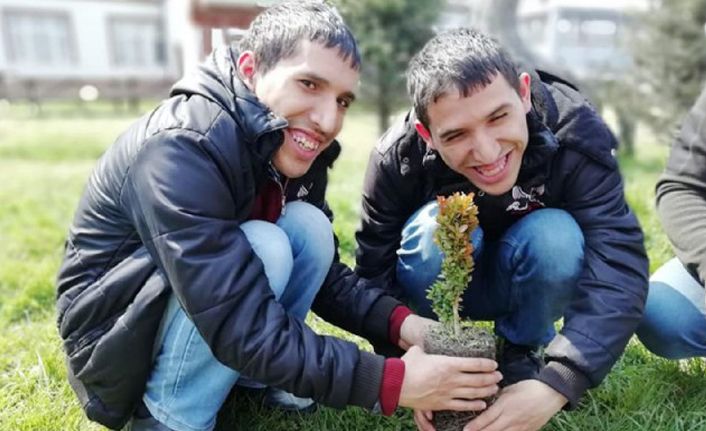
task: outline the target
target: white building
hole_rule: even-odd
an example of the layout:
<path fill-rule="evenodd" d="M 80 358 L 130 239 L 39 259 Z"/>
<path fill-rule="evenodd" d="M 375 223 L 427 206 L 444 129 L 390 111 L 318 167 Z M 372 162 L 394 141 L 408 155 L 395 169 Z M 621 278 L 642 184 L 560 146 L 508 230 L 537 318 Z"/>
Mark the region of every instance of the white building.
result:
<path fill-rule="evenodd" d="M 80 88 L 89 85 L 96 87 L 101 97 L 112 98 L 164 97 L 172 83 L 182 75 L 183 70 L 196 64 L 216 45 L 237 37 L 238 31 L 213 32 L 211 28 L 232 27 L 246 28 L 257 13 L 273 1 L 238 0 L 0 0 L 0 98 L 22 99 L 77 98 Z"/>
<path fill-rule="evenodd" d="M 236 41 L 242 34 L 259 12 L 281 0 L 165 0 L 168 4 L 167 11 L 168 21 L 170 25 L 170 41 L 180 49 L 181 70 L 189 70 L 203 60 L 205 56 L 218 46 Z"/>
<path fill-rule="evenodd" d="M 646 11 L 650 6 L 650 0 L 522 0 L 518 12 L 518 32 L 529 50 L 535 54 L 540 61 L 570 72 L 581 81 L 597 81 L 611 79 L 632 67 L 631 55 L 626 44 L 628 34 L 633 28 L 633 14 Z"/>
<path fill-rule="evenodd" d="M 447 30 L 462 27 L 471 27 L 486 32 L 490 30 L 487 24 L 492 0 L 446 0 L 446 6 L 441 12 L 439 18 L 438 30 Z"/>
<path fill-rule="evenodd" d="M 27 97 L 32 98 L 75 97 L 78 88 L 85 84 L 93 84 L 109 97 L 129 92 L 144 93 L 154 87 L 164 87 L 164 82 L 173 79 L 176 73 L 175 59 L 167 49 L 163 3 L 159 0 L 92 1 L 83 0 L 0 0 L 0 72 L 4 97 Z"/>
<path fill-rule="evenodd" d="M 657 0 L 517 0 L 517 14 L 514 20 L 507 20 L 499 9 L 505 6 L 493 0 L 448 0 L 446 10 L 442 11 L 439 28 L 443 29 L 464 26 L 474 27 L 497 37 L 513 52 L 526 59 L 531 57 L 539 68 L 546 68 L 582 81 L 606 80 L 626 71 L 631 65 L 631 56 L 625 44 L 625 36 L 631 29 L 631 16 L 657 6 Z M 510 24 L 513 28 L 502 28 Z"/>

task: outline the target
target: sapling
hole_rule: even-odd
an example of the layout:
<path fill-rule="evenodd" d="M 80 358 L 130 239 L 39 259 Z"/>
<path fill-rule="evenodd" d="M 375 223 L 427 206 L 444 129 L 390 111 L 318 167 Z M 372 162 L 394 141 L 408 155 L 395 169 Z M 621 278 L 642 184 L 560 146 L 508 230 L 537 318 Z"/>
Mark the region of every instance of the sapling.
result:
<path fill-rule="evenodd" d="M 438 225 L 433 238 L 443 254 L 442 268 L 438 279 L 428 291 L 428 298 L 432 303 L 432 309 L 437 315 L 441 323 L 439 327 L 428 332 L 424 341 L 426 353 L 466 357 L 481 357 L 495 359 L 495 338 L 488 331 L 469 322 L 462 322 L 460 316 L 463 293 L 471 281 L 474 265 L 471 235 L 478 226 L 478 210 L 473 201 L 473 194 L 455 193 L 448 197 L 438 196 L 437 201 L 439 210 L 436 219 Z M 434 425 L 437 431 L 461 430 L 478 413 L 470 412 L 439 411 L 434 413 Z M 494 397 L 490 397 L 485 400 L 488 405 L 494 401 Z"/>
<path fill-rule="evenodd" d="M 460 312 L 463 292 L 471 281 L 474 266 L 473 255 L 473 245 L 469 239 L 471 234 L 478 226 L 478 210 L 473 201 L 474 194 L 467 195 L 458 192 L 449 197 L 438 196 L 437 201 L 439 210 L 436 219 L 438 226 L 434 235 L 435 241 L 444 255 L 440 278 L 430 287 L 427 298 L 432 301 L 432 308 L 439 318 L 440 322 L 448 328 L 453 328 L 454 335 L 461 336 L 461 325 Z"/>

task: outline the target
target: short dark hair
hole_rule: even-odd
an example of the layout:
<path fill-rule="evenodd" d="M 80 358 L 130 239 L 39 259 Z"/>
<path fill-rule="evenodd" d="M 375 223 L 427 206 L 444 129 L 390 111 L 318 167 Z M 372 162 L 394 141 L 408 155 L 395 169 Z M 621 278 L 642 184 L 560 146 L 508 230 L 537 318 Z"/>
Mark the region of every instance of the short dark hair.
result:
<path fill-rule="evenodd" d="M 519 92 L 519 75 L 517 65 L 508 52 L 495 40 L 473 29 L 461 28 L 440 33 L 428 42 L 412 59 L 407 71 L 407 87 L 417 118 L 425 127 L 429 128 L 428 107 L 453 86 L 465 97 L 474 91 L 491 83 L 495 76 L 499 73 L 506 79 L 509 84 Z"/>
<path fill-rule="evenodd" d="M 322 0 L 288 0 L 269 7 L 257 16 L 238 45 L 239 51 L 251 50 L 254 54 L 258 71 L 264 73 L 270 70 L 281 60 L 292 56 L 298 48 L 301 41 L 319 42 L 328 48 L 336 47 L 344 60 L 349 61 L 352 68 L 359 70 L 361 59 L 356 40 L 338 12 L 334 7 Z"/>

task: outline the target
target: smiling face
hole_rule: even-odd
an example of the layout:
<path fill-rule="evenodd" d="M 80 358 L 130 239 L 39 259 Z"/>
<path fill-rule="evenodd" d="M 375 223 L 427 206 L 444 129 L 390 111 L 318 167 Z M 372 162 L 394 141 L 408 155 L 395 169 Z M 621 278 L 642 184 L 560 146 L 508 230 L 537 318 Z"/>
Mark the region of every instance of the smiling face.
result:
<path fill-rule="evenodd" d="M 526 115 L 531 108 L 530 76 L 524 73 L 520 77 L 519 90 L 513 89 L 502 75 L 497 74 L 488 85 L 477 90 L 465 97 L 456 89 L 452 89 L 445 93 L 428 107 L 429 127 L 428 131 L 420 122 L 416 123 L 417 131 L 430 147 L 438 151 L 443 161 L 455 171 L 463 175 L 480 190 L 492 195 L 500 195 L 510 190 L 517 180 L 524 152 L 527 145 L 529 136 Z"/>
<path fill-rule="evenodd" d="M 300 177 L 308 171 L 317 156 L 328 147 L 340 131 L 348 108 L 355 98 L 354 91 L 359 81 L 359 72 L 352 67 L 349 60 L 342 58 L 337 48 L 328 48 L 317 42 L 302 41 L 293 55 L 280 61 L 266 73 L 259 73 L 253 53 L 249 51 L 242 52 L 238 60 L 238 70 L 245 81 L 261 102 L 275 113 L 288 121 L 288 126 L 284 131 L 284 141 L 273 158 L 273 164 L 280 173 L 290 178 Z"/>

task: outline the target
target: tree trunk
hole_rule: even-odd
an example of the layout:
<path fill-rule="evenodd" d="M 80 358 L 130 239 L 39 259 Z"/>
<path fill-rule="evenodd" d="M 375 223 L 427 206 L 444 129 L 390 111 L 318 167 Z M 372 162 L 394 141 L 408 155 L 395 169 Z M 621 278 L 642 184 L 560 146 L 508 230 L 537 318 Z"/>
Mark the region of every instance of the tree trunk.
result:
<path fill-rule="evenodd" d="M 389 118 L 391 114 L 391 106 L 389 86 L 385 79 L 384 72 L 379 70 L 380 76 L 378 79 L 377 108 L 379 131 L 379 135 L 382 135 L 389 127 Z"/>
<path fill-rule="evenodd" d="M 619 136 L 621 149 L 624 155 L 628 157 L 634 156 L 634 146 L 636 123 L 635 117 L 618 109 L 617 113 L 619 128 Z"/>
<path fill-rule="evenodd" d="M 517 11 L 520 0 L 493 0 L 489 10 L 488 28 L 497 38 L 502 45 L 512 52 L 517 59 L 526 61 L 532 64 L 536 64 L 535 56 L 529 51 L 517 32 Z"/>

